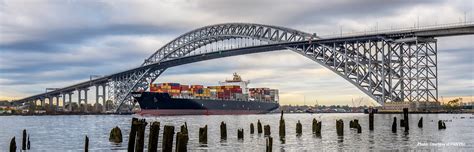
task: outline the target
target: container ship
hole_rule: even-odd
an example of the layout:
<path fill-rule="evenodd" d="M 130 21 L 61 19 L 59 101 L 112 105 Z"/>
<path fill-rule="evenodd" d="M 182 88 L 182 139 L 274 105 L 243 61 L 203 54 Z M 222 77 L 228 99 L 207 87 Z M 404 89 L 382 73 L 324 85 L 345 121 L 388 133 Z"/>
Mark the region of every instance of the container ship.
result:
<path fill-rule="evenodd" d="M 133 92 L 132 95 L 135 101 L 139 103 L 140 109 L 137 113 L 141 115 L 214 115 L 237 114 L 260 114 L 267 113 L 278 108 L 279 106 L 279 98 L 277 89 L 263 88 L 248 88 L 249 81 L 243 81 L 241 77 L 236 73 L 233 74 L 233 79 L 221 82 L 216 86 L 190 85 L 184 85 L 177 83 L 166 83 L 150 84 L 150 90 L 145 92 Z"/>

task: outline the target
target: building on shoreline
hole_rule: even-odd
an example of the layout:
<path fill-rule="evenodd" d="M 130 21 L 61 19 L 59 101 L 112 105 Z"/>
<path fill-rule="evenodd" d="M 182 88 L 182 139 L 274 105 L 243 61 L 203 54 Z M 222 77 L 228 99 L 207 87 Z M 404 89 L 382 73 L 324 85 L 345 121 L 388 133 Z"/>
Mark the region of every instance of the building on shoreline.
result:
<path fill-rule="evenodd" d="M 431 112 L 438 111 L 442 109 L 440 102 L 386 102 L 381 108 L 381 110 L 389 112 L 400 112 L 404 109 L 402 108 L 407 108 L 411 111 L 422 112 Z"/>

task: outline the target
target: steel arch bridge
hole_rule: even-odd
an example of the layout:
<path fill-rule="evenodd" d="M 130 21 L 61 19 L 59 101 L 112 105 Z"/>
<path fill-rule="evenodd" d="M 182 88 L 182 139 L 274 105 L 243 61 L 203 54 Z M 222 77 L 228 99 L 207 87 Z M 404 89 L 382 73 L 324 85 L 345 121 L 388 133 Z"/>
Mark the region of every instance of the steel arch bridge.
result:
<path fill-rule="evenodd" d="M 81 90 L 87 92 L 88 88 L 95 85 L 97 90 L 96 94 L 97 101 L 100 96 L 105 101 L 106 97 L 105 87 L 108 86 L 109 99 L 115 102 L 116 111 L 122 110 L 123 105 L 131 102 L 131 92 L 148 89 L 149 84 L 156 80 L 167 68 L 212 59 L 239 55 L 287 49 L 302 55 L 322 65 L 342 77 L 379 103 L 407 101 L 411 102 L 420 101 L 437 101 L 438 97 L 437 66 L 437 41 L 434 37 L 474 34 L 474 24 L 467 24 L 448 26 L 385 32 L 328 38 L 321 38 L 315 35 L 288 28 L 268 25 L 241 23 L 227 23 L 207 26 L 193 30 L 178 37 L 159 49 L 144 61 L 142 65 L 136 68 L 113 74 L 49 92 L 26 98 L 19 101 L 42 100 L 44 103 L 44 98 L 49 98 L 51 104 L 55 96 L 57 101 L 62 94 L 64 103 L 65 97 L 69 92 L 69 102 L 71 102 L 71 92 L 77 89 L 80 103 L 84 99 L 87 103 L 87 93 L 85 98 L 81 99 Z M 102 95 L 99 95 L 99 85 L 103 88 Z"/>

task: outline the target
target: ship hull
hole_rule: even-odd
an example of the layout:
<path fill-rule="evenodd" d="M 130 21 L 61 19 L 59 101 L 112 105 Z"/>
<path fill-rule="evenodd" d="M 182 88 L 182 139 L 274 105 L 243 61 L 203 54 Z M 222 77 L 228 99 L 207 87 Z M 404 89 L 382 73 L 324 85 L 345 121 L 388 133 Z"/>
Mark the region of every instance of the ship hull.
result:
<path fill-rule="evenodd" d="M 144 115 L 223 115 L 246 114 L 260 114 L 267 113 L 278 108 L 280 104 L 272 102 L 248 101 L 230 100 L 208 99 L 192 99 L 176 98 L 172 98 L 166 93 L 144 92 L 138 96 L 134 94 L 135 101 L 139 103 L 141 109 L 137 114 Z"/>

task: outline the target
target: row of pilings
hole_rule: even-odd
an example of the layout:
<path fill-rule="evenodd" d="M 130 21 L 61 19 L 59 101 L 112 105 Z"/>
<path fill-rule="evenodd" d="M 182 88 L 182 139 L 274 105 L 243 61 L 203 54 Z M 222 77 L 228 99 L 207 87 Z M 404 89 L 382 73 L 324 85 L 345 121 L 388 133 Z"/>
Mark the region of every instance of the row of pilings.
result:
<path fill-rule="evenodd" d="M 163 127 L 162 140 L 162 151 L 170 152 L 173 151 L 173 142 L 176 138 L 175 152 L 187 151 L 187 146 L 189 139 L 188 128 L 186 122 L 180 127 L 180 131 L 175 134 L 175 127 L 171 125 L 166 125 Z M 145 150 L 145 133 L 148 123 L 144 119 L 132 118 L 131 126 L 127 148 L 128 152 L 141 152 Z M 158 148 L 160 129 L 160 122 L 150 122 L 147 151 L 152 152 L 156 152 Z M 270 125 L 262 125 L 261 121 L 257 120 L 257 134 L 263 134 L 265 138 L 266 148 L 267 152 L 272 151 L 273 141 L 271 134 L 271 129 Z M 114 127 L 110 132 L 109 141 L 113 143 L 119 143 L 123 142 L 122 132 L 119 127 Z M 283 116 L 283 112 L 281 112 L 278 134 L 283 144 L 285 141 L 286 133 L 285 120 Z M 208 140 L 208 126 L 206 125 L 199 128 L 199 143 L 202 145 L 206 145 Z M 321 137 L 322 120 L 313 119 L 311 131 L 317 137 Z M 25 129 L 23 133 L 21 151 L 27 151 L 30 149 L 30 136 Z M 408 133 L 409 127 L 408 118 L 408 109 L 403 109 L 403 119 L 400 119 L 400 127 L 404 128 L 405 133 Z M 344 123 L 342 119 L 336 119 L 336 132 L 338 136 L 344 136 Z M 362 129 L 358 119 L 349 120 L 349 128 L 352 129 L 357 130 L 357 133 L 362 133 Z M 220 122 L 220 139 L 223 141 L 227 140 L 227 124 L 224 122 Z M 374 130 L 374 115 L 373 111 L 369 110 L 369 129 L 370 131 Z M 296 136 L 302 136 L 302 123 L 298 120 L 295 128 Z M 237 128 L 237 138 L 240 142 L 244 140 L 244 128 Z M 16 151 L 17 149 L 15 137 L 12 137 L 10 144 L 10 152 Z M 392 126 L 392 132 L 397 133 L 397 118 L 394 116 Z M 85 135 L 84 150 L 87 152 L 89 148 L 89 137 Z M 442 120 L 438 120 L 438 130 L 446 129 L 446 125 Z M 250 123 L 250 134 L 255 134 L 255 127 L 254 123 Z M 417 123 L 418 128 L 423 128 L 423 117 L 421 117 Z"/>

